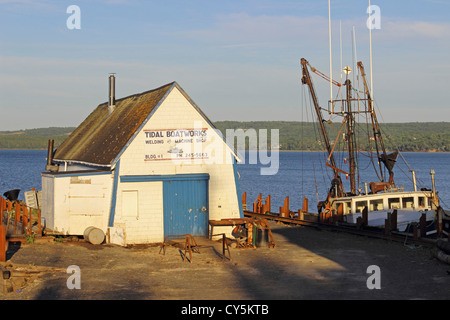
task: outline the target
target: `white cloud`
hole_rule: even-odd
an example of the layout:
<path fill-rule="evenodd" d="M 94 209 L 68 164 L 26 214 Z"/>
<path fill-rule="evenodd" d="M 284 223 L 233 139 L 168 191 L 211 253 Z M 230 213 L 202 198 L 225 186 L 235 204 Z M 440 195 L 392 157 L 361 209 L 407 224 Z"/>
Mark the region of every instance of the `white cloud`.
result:
<path fill-rule="evenodd" d="M 434 39 L 444 41 L 450 37 L 450 23 L 438 22 L 431 22 L 416 20 L 390 20 L 386 19 L 387 21 L 382 24 L 382 30 L 386 30 L 386 38 L 395 39 L 402 39 L 409 40 L 413 38 L 416 40 L 426 38 L 430 39 Z"/>
<path fill-rule="evenodd" d="M 275 44 L 292 44 L 292 40 L 296 39 L 300 42 L 306 39 L 312 39 L 320 35 L 327 35 L 328 23 L 322 16 L 305 17 L 287 16 L 270 16 L 266 15 L 252 16 L 246 13 L 234 13 L 236 14 L 223 15 L 219 16 L 213 26 L 206 29 L 186 30 L 178 32 L 180 36 L 210 43 L 219 44 L 223 46 L 271 45 Z"/>

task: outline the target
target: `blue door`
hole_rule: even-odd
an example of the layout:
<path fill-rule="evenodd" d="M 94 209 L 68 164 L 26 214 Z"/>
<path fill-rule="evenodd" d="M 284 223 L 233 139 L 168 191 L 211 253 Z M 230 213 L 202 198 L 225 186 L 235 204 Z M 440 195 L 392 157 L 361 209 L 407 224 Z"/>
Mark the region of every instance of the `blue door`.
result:
<path fill-rule="evenodd" d="M 208 235 L 208 221 L 209 217 L 208 204 L 208 175 L 202 176 L 196 175 L 192 177 L 185 177 L 182 179 L 167 180 L 163 182 L 164 223 L 164 236 L 171 235 L 180 235 L 184 234 L 199 235 Z"/>

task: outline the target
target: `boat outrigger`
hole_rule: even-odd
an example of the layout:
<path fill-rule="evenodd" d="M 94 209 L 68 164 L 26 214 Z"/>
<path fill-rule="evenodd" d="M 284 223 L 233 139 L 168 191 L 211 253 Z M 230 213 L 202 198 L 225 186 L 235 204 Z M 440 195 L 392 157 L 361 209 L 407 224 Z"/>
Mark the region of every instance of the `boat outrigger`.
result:
<path fill-rule="evenodd" d="M 311 66 L 307 60 L 303 58 L 301 60 L 302 74 L 301 82 L 309 88 L 311 99 L 327 155 L 326 166 L 332 170 L 330 187 L 326 199 L 318 202 L 318 214 L 321 222 L 329 222 L 340 221 L 357 224 L 358 218 L 366 217 L 368 226 L 384 227 L 388 214 L 396 214 L 397 231 L 407 231 L 422 219 L 426 225 L 426 235 L 441 231 L 444 212 L 440 206 L 434 182 L 434 171 L 431 169 L 432 189 L 423 188 L 418 190 L 414 174 L 412 170 L 413 190 L 405 191 L 403 187 L 397 186 L 394 181 L 394 167 L 400 152 L 396 151 L 388 153 L 384 143 L 382 134 L 373 105 L 373 101 L 366 81 L 364 68 L 361 62 L 357 63 L 359 76 L 363 83 L 363 91 L 353 88 L 348 76 L 351 71 L 350 67 L 343 68 L 346 75 L 346 81 L 342 84 L 328 77 Z M 309 71 L 310 70 L 340 88 L 345 88 L 345 95 L 341 93 L 341 99 L 330 99 L 327 109 L 320 107 Z M 360 182 L 359 168 L 356 155 L 362 151 L 371 159 L 378 181 L 364 183 Z M 332 122 L 323 117 L 326 112 L 336 123 L 336 118 L 343 119 L 334 141 L 330 139 L 326 125 Z M 344 144 L 345 162 L 348 166 L 338 165 L 335 156 L 338 152 L 336 146 Z M 364 141 L 356 131 L 362 127 L 355 121 L 359 117 L 364 117 L 366 121 L 364 128 L 366 138 Z M 349 181 L 349 188 L 344 186 L 342 179 L 344 175 Z"/>

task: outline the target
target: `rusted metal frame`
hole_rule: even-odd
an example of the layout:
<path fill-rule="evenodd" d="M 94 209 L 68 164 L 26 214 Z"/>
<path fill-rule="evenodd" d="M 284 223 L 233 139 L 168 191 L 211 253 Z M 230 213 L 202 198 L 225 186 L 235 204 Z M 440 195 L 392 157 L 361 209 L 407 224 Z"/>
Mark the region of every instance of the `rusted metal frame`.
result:
<path fill-rule="evenodd" d="M 165 249 L 168 244 L 168 239 L 171 238 L 185 238 L 184 251 L 183 261 L 189 260 L 190 263 L 192 260 L 192 252 L 200 253 L 198 246 L 194 238 L 195 237 L 190 234 L 184 234 L 182 235 L 167 235 L 164 240 L 164 241 L 161 245 L 159 253 L 161 253 L 161 249 L 162 250 L 164 255 L 165 255 Z M 189 254 L 189 259 L 186 258 L 186 253 L 188 252 Z"/>
<path fill-rule="evenodd" d="M 327 132 L 324 125 L 324 121 L 321 113 L 320 108 L 316 94 L 309 73 L 307 66 L 310 63 L 305 59 L 301 57 L 302 73 L 302 83 L 308 85 L 313 102 L 314 106 L 318 119 L 319 126 L 324 140 L 331 164 L 333 168 L 337 168 L 330 144 Z M 339 182 L 339 190 L 338 195 L 344 195 L 344 187 L 341 180 L 339 176 L 339 170 L 333 169 L 335 177 Z"/>
<path fill-rule="evenodd" d="M 377 155 L 378 158 L 380 158 L 380 154 L 377 140 L 380 141 L 382 151 L 384 156 L 386 156 L 386 152 L 383 139 L 382 139 L 380 127 L 377 118 L 376 114 L 373 108 L 372 97 L 371 97 L 367 82 L 365 76 L 365 72 L 364 67 L 361 61 L 357 63 L 360 71 L 363 81 L 368 102 L 369 106 L 369 112 L 371 115 L 372 128 L 374 136 Z M 378 161 L 379 163 L 381 179 L 382 183 L 384 181 L 383 174 L 382 166 L 381 165 L 381 161 Z"/>
<path fill-rule="evenodd" d="M 334 167 L 327 162 L 328 163 L 325 163 L 326 166 L 333 169 L 334 170 L 342 173 L 346 175 L 348 175 L 350 174 L 336 167 Z"/>
<path fill-rule="evenodd" d="M 327 76 L 323 73 L 310 65 L 308 61 L 307 63 L 310 67 L 312 72 L 313 72 L 320 76 L 324 79 L 330 82 L 339 87 L 340 87 L 343 85 L 335 80 L 334 80 Z"/>
<path fill-rule="evenodd" d="M 320 109 L 318 101 L 307 67 L 309 64 L 306 59 L 302 58 L 301 60 L 302 70 L 302 83 L 308 85 L 310 92 L 318 118 L 319 125 L 325 142 L 328 153 L 330 156 L 330 160 L 333 166 L 336 167 L 334 156 L 332 156 L 331 147 L 329 143 L 328 136 L 325 128 L 323 124 L 323 118 Z M 337 172 L 334 173 L 337 175 Z"/>
<path fill-rule="evenodd" d="M 214 226 L 233 226 L 245 224 L 247 222 L 247 218 L 238 218 L 236 219 L 232 219 L 212 220 L 208 220 L 209 228 L 210 226 L 209 235 L 209 239 L 212 239 L 213 235 Z"/>
<path fill-rule="evenodd" d="M 225 233 L 220 233 L 222 234 L 215 234 L 211 236 L 222 236 L 222 261 L 225 261 L 226 253 L 227 251 L 228 253 L 229 259 L 231 262 L 231 254 L 226 235 Z"/>
<path fill-rule="evenodd" d="M 272 233 L 267 220 L 263 218 L 258 218 L 260 219 L 259 224 L 260 228 L 261 226 L 263 230 L 264 229 L 268 230 L 268 235 L 270 239 L 269 242 L 269 247 L 271 247 L 275 248 L 276 246 L 276 244 Z"/>
<path fill-rule="evenodd" d="M 253 212 L 264 213 L 271 210 L 271 197 L 269 194 L 265 200 L 263 203 L 262 194 L 259 194 L 257 198 L 253 204 Z M 246 193 L 244 193 L 242 200 L 243 203 L 246 203 Z"/>
<path fill-rule="evenodd" d="M 269 236 L 270 240 L 269 242 L 269 246 L 276 247 L 274 239 L 269 226 L 267 220 L 261 217 L 265 217 L 269 214 L 254 213 L 258 215 L 258 221 L 253 218 L 241 218 L 231 219 L 213 220 L 209 220 L 209 223 L 212 228 L 215 226 L 230 226 L 247 225 L 247 236 L 244 243 L 238 242 L 239 246 L 249 247 L 253 247 L 253 228 L 261 225 L 264 229 L 268 229 Z M 220 234 L 213 234 L 212 229 L 211 229 L 210 236 L 210 240 L 213 236 L 222 235 Z M 307 208 L 307 198 L 304 202 L 304 208 Z M 244 214 L 249 211 L 244 210 Z"/>

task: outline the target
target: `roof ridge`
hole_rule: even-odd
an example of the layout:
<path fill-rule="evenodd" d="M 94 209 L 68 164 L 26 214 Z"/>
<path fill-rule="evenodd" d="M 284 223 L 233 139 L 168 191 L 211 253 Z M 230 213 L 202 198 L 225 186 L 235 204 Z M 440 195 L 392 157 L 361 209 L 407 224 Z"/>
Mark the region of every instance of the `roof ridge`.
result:
<path fill-rule="evenodd" d="M 140 93 L 131 94 L 131 95 L 120 98 L 115 100 L 116 103 L 133 97 L 136 97 L 153 92 L 160 90 L 165 87 L 170 86 L 178 85 L 179 84 L 175 81 L 171 81 L 173 82 L 168 83 L 157 88 L 148 90 Z M 101 103 L 98 106 L 108 105 L 108 101 Z"/>

